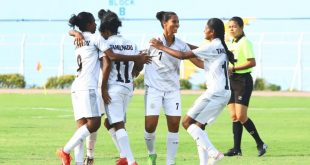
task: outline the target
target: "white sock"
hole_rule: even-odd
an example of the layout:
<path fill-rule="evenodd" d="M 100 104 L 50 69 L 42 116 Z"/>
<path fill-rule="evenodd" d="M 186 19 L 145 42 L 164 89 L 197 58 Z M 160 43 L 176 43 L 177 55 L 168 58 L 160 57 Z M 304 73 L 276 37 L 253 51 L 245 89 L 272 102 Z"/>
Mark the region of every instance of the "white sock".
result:
<path fill-rule="evenodd" d="M 94 132 L 92 133 L 88 136 L 86 138 L 86 143 L 87 153 L 87 157 L 92 158 L 94 158 L 94 153 L 95 145 L 97 138 L 97 132 Z"/>
<path fill-rule="evenodd" d="M 84 145 L 83 141 L 77 145 L 74 149 L 75 160 L 76 164 L 82 163 L 83 165 L 84 153 Z"/>
<path fill-rule="evenodd" d="M 90 135 L 90 133 L 86 126 L 86 124 L 82 126 L 78 129 L 76 131 L 74 134 L 64 147 L 63 150 L 66 153 L 70 153 L 72 149 L 80 143 L 82 143 L 82 142 L 86 137 Z"/>
<path fill-rule="evenodd" d="M 120 129 L 116 131 L 116 136 L 121 152 L 125 152 L 124 153 L 127 159 L 129 165 L 135 162 L 131 149 L 129 144 L 129 140 L 127 132 L 126 133 L 125 129 Z"/>
<path fill-rule="evenodd" d="M 209 139 L 207 133 L 205 132 L 199 127 L 195 124 L 191 124 L 188 128 L 187 131 L 197 143 L 200 146 L 205 150 L 207 151 L 210 156 L 216 156 L 218 152 L 218 151 L 213 145 Z"/>
<path fill-rule="evenodd" d="M 179 142 L 179 137 L 178 133 L 176 133 L 168 132 L 167 137 L 167 155 L 166 164 L 169 165 L 174 164 Z"/>
<path fill-rule="evenodd" d="M 151 133 L 149 133 L 145 131 L 144 134 L 145 141 L 147 148 L 149 154 L 156 154 L 155 147 L 155 132 Z"/>
<path fill-rule="evenodd" d="M 111 136 L 113 142 L 116 148 L 120 155 L 120 158 L 124 158 L 125 156 L 125 154 L 121 152 L 119 145 L 117 141 L 115 130 L 116 129 L 112 128 L 108 130 L 108 131 Z"/>
<path fill-rule="evenodd" d="M 208 162 L 208 152 L 207 151 L 202 148 L 204 147 L 202 147 L 198 144 L 197 143 L 198 156 L 199 154 L 200 165 L 206 165 Z"/>

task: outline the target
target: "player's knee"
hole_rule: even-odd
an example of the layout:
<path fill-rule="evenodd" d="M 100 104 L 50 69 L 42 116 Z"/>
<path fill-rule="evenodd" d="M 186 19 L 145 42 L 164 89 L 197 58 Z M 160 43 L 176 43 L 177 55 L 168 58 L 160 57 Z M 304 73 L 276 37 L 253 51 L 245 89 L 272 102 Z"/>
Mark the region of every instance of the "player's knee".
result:
<path fill-rule="evenodd" d="M 121 122 L 114 123 L 113 126 L 115 128 L 115 132 L 116 131 L 120 129 L 124 129 L 125 127 L 125 125 L 123 121 L 119 121 Z"/>
<path fill-rule="evenodd" d="M 156 128 L 156 125 L 152 124 L 145 124 L 145 131 L 149 133 L 151 133 L 155 132 Z"/>
<path fill-rule="evenodd" d="M 90 133 L 95 132 L 100 128 L 101 124 L 101 118 L 94 118 L 90 119 L 87 123 L 87 127 Z"/>
<path fill-rule="evenodd" d="M 179 130 L 180 121 L 179 120 L 177 121 L 169 122 L 168 124 L 168 128 L 169 132 L 178 132 Z"/>

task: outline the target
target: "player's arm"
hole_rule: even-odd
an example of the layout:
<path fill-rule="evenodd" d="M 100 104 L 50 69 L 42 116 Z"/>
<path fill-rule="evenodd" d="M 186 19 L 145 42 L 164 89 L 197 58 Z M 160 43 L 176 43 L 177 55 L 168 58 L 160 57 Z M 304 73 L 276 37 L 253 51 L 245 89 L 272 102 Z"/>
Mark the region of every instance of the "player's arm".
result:
<path fill-rule="evenodd" d="M 113 53 L 113 52 L 110 48 L 105 51 L 104 52 L 109 59 L 113 61 L 132 61 L 140 63 L 147 63 L 147 64 L 151 62 L 152 58 L 152 56 L 147 56 L 147 54 L 145 53 L 140 53 L 137 55 L 129 55 L 117 54 Z"/>
<path fill-rule="evenodd" d="M 199 68 L 204 69 L 204 62 L 198 58 L 197 57 L 195 58 L 191 58 L 189 59 L 195 66 Z"/>
<path fill-rule="evenodd" d="M 198 58 L 197 57 L 195 58 L 191 58 L 189 59 L 195 66 L 199 68 L 204 69 L 204 62 Z M 189 47 L 191 50 L 198 48 L 197 46 L 187 43 L 186 43 Z"/>
<path fill-rule="evenodd" d="M 101 59 L 103 67 L 102 68 L 102 75 L 103 73 L 102 80 L 102 87 L 101 85 L 102 98 L 105 104 L 109 104 L 111 101 L 111 99 L 108 93 L 108 80 L 110 72 L 110 67 L 111 63 L 110 59 L 106 56 L 103 56 Z"/>
<path fill-rule="evenodd" d="M 135 62 L 134 65 L 132 72 L 132 76 L 134 77 L 138 77 L 140 73 L 143 69 L 144 65 L 143 63 Z"/>
<path fill-rule="evenodd" d="M 78 46 L 79 47 L 83 46 L 84 37 L 83 36 L 81 32 L 74 30 L 70 30 L 69 33 L 70 36 L 75 37 L 74 42 L 74 44 Z"/>
<path fill-rule="evenodd" d="M 151 47 L 152 46 L 156 48 L 163 51 L 172 56 L 179 59 L 187 59 L 191 58 L 196 57 L 194 53 L 192 51 L 188 51 L 184 52 L 175 50 L 165 46 L 163 44 L 161 41 L 154 38 L 150 40 Z"/>

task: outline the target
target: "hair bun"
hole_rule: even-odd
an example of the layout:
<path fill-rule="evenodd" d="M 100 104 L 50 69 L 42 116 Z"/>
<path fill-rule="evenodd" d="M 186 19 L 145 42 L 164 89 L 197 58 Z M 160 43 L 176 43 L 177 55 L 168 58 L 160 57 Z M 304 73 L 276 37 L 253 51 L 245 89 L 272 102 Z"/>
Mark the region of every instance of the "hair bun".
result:
<path fill-rule="evenodd" d="M 98 18 L 101 19 L 102 19 L 105 14 L 106 13 L 108 13 L 103 9 L 101 9 L 98 13 Z"/>

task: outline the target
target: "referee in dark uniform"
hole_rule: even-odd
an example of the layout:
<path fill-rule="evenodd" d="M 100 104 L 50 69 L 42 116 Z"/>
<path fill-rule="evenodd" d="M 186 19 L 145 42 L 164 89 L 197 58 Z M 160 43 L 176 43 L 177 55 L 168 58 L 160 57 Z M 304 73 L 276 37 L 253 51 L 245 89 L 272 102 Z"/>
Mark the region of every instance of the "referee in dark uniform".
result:
<path fill-rule="evenodd" d="M 234 147 L 229 150 L 224 156 L 242 156 L 241 147 L 241 142 L 243 127 L 250 133 L 255 140 L 257 145 L 258 156 L 262 156 L 266 153 L 267 145 L 262 141 L 256 128 L 252 120 L 247 116 L 247 112 L 250 99 L 253 88 L 253 80 L 251 74 L 252 69 L 256 64 L 253 50 L 251 42 L 247 39 L 245 35 L 243 30 L 244 24 L 242 18 L 238 17 L 232 17 L 229 21 L 229 30 L 230 34 L 233 38 L 232 42 L 228 44 L 229 49 L 233 52 L 237 61 L 236 61 L 235 65 L 229 68 L 231 75 L 230 79 L 232 91 L 231 98 L 228 104 L 232 121 L 233 135 L 234 143 Z"/>

